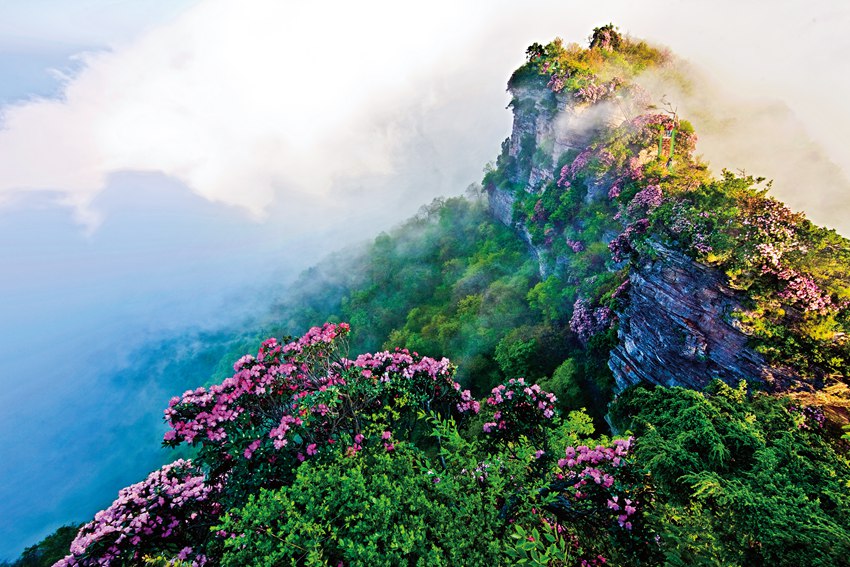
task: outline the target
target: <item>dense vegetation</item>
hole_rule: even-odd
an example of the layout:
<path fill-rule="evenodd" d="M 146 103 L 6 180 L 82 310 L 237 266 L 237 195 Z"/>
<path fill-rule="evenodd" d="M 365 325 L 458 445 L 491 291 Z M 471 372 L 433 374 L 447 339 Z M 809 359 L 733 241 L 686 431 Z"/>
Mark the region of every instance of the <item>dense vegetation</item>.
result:
<path fill-rule="evenodd" d="M 305 273 L 287 299 L 275 307 L 274 334 L 300 337 L 263 340 L 256 355 L 244 355 L 243 341 L 208 387 L 187 391 L 168 405 L 165 444 L 189 454 L 129 488 L 78 532 L 66 527 L 24 554 L 18 566 L 55 560 L 54 543 L 74 539 L 61 565 L 122 564 L 323 565 L 605 565 L 846 565 L 850 546 L 848 446 L 835 431 L 850 361 L 850 245 L 834 232 L 819 228 L 766 195 L 761 179 L 727 173 L 716 180 L 694 154 L 696 135 L 685 119 L 651 106 L 630 80 L 647 67 L 670 64 L 671 55 L 605 27 L 595 29 L 588 49 L 558 41 L 529 47 L 527 63 L 510 78 L 516 116 L 571 104 L 581 109 L 618 100 L 629 116 L 591 132 L 584 146 L 556 154 L 552 139 L 509 141 L 484 177 L 484 191 L 510 195 L 518 233 L 490 219 L 480 191 L 463 198 L 436 201 L 390 234 L 382 234 L 365 251 L 341 253 Z M 617 315 L 627 303 L 629 270 L 661 245 L 723 271 L 749 302 L 736 316 L 766 359 L 790 367 L 801 377 L 796 399 L 766 393 L 763 383 L 713 384 L 706 391 L 637 387 L 615 394 L 606 359 L 617 338 Z M 534 171 L 542 181 L 536 188 L 527 182 Z"/>
<path fill-rule="evenodd" d="M 837 565 L 845 562 L 850 548 L 848 486 L 850 475 L 846 454 L 837 453 L 822 434 L 823 414 L 764 394 L 748 392 L 744 382 L 736 389 L 717 381 L 703 393 L 679 388 L 632 389 L 621 395 L 612 409 L 614 421 L 637 434 L 636 459 L 647 468 L 655 485 L 656 497 L 651 514 L 660 531 L 666 562 L 672 565 L 718 564 L 723 565 Z"/>
<path fill-rule="evenodd" d="M 614 425 L 632 433 L 612 439 L 595 433 L 590 417 L 577 410 L 562 418 L 551 393 L 522 379 L 508 379 L 479 401 L 454 381 L 454 365 L 399 349 L 345 358 L 349 326 L 328 324 L 286 344 L 265 340 L 256 356 L 244 356 L 234 364 L 235 374 L 219 384 L 186 392 L 168 405 L 165 444 L 197 448 L 193 461 L 180 459 L 121 492 L 117 500 L 81 529 L 61 565 L 87 565 L 100 558 L 111 564 L 159 564 L 286 565 L 507 564 L 558 565 L 645 564 L 836 565 L 850 552 L 847 505 L 850 465 L 838 441 L 822 435 L 823 415 L 784 399 L 717 382 L 703 393 L 679 388 L 633 388 L 621 394 L 610 408 Z"/>
<path fill-rule="evenodd" d="M 391 234 L 379 236 L 362 257 L 355 260 L 334 257 L 304 274 L 285 303 L 278 308 L 285 332 L 297 332 L 317 320 L 352 322 L 352 350 L 360 351 L 400 347 L 420 352 L 441 353 L 458 364 L 458 380 L 478 395 L 483 395 L 502 379 L 519 376 L 540 382 L 557 394 L 564 408 L 588 407 L 600 423 L 611 386 L 610 373 L 598 353 L 605 352 L 612 337 L 595 339 L 600 348 L 589 349 L 569 330 L 567 313 L 552 310 L 547 284 L 540 281 L 538 267 L 522 243 L 511 230 L 493 221 L 476 191 L 467 197 L 435 201 Z"/>

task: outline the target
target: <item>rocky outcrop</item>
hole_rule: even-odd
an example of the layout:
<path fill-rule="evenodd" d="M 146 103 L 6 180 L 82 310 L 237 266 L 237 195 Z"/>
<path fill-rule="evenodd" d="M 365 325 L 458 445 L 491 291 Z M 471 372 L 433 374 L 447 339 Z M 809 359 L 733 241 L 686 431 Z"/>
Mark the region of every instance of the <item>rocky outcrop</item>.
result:
<path fill-rule="evenodd" d="M 516 199 L 513 194 L 505 190 L 493 187 L 488 192 L 488 203 L 491 216 L 506 226 L 513 226 L 513 207 Z"/>
<path fill-rule="evenodd" d="M 538 192 L 549 182 L 553 180 L 553 170 L 560 155 L 569 150 L 581 151 L 587 146 L 600 129 L 618 125 L 626 118 L 619 106 L 613 103 L 581 104 L 567 92 L 555 93 L 541 84 L 511 88 L 512 99 L 511 106 L 514 116 L 512 132 L 508 142 L 507 152 L 510 157 L 517 159 L 517 167 L 512 171 L 511 182 L 524 184 L 527 191 Z"/>
<path fill-rule="evenodd" d="M 618 345 L 611 351 L 608 363 L 619 389 L 641 382 L 701 389 L 717 378 L 733 385 L 743 380 L 761 382 L 770 387 L 783 390 L 800 380 L 790 369 L 771 367 L 749 344 L 749 337 L 732 314 L 744 308 L 745 295 L 728 287 L 726 275 L 717 269 L 697 263 L 687 256 L 658 244 L 652 244 L 655 253 L 644 256 L 630 271 L 631 290 L 628 306 L 619 314 Z M 514 222 L 514 205 L 523 192 L 539 194 L 554 187 L 551 181 L 560 174 L 557 167 L 568 151 L 574 156 L 583 151 L 602 130 L 615 128 L 643 108 L 639 101 L 623 96 L 590 104 L 582 103 L 566 90 L 555 94 L 540 80 L 531 78 L 522 84 L 510 86 L 514 119 L 511 136 L 505 143 L 500 157 L 508 183 L 487 188 L 492 216 L 511 228 L 526 242 L 530 256 L 537 261 L 542 279 L 554 272 L 569 276 L 570 258 L 556 256 L 548 246 L 535 245 L 528 225 Z M 596 172 L 596 179 L 584 178 L 586 205 L 607 200 L 614 181 L 606 172 Z M 637 165 L 656 160 L 655 145 L 638 150 L 634 157 Z M 572 230 L 583 232 L 590 219 L 574 218 L 569 220 Z M 619 234 L 608 230 L 601 234 L 602 243 L 607 244 Z M 615 271 L 625 268 L 629 259 L 607 266 Z"/>
<path fill-rule="evenodd" d="M 488 199 L 489 209 L 491 216 L 506 226 L 512 227 L 516 230 L 518 235 L 526 244 L 530 253 L 538 265 L 539 273 L 543 280 L 551 273 L 546 258 L 546 248 L 534 245 L 531 235 L 526 227 L 520 223 L 513 223 L 513 207 L 515 200 L 515 196 L 510 192 L 494 187 L 488 193 Z"/>
<path fill-rule="evenodd" d="M 530 192 L 539 190 L 552 177 L 551 170 L 552 150 L 559 104 L 556 95 L 546 87 L 535 86 L 517 87 L 510 90 L 513 97 L 510 105 L 513 112 L 513 126 L 507 149 L 508 155 L 516 160 L 516 165 L 510 173 L 511 182 L 525 185 L 526 190 Z"/>
<path fill-rule="evenodd" d="M 611 351 L 609 363 L 619 389 L 641 382 L 701 389 L 717 378 L 734 385 L 741 380 L 758 381 L 777 386 L 791 378 L 790 371 L 770 367 L 759 354 L 747 346 L 748 338 L 730 315 L 743 307 L 743 295 L 727 287 L 725 274 L 698 263 L 686 256 L 654 243 L 654 259 L 644 259 L 630 274 L 630 296 L 628 306 L 619 316 L 619 344 Z"/>

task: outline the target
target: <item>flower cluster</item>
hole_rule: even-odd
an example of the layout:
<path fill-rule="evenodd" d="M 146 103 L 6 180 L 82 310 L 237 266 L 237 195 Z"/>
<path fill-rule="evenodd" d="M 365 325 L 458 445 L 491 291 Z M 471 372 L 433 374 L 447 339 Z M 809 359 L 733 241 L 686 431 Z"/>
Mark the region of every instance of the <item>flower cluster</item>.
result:
<path fill-rule="evenodd" d="M 543 204 L 542 200 L 538 199 L 534 207 L 534 211 L 531 219 L 533 222 L 544 223 L 548 218 L 548 213 L 545 208 Z"/>
<path fill-rule="evenodd" d="M 287 435 L 292 428 L 300 426 L 303 424 L 303 420 L 298 417 L 290 415 L 283 415 L 277 427 L 270 430 L 268 435 L 273 441 L 274 449 L 283 449 L 288 443 Z"/>
<path fill-rule="evenodd" d="M 347 335 L 350 326 L 344 323 L 338 325 L 329 324 L 313 328 L 301 338 L 282 346 L 273 337 L 263 342 L 256 357 L 248 355 L 242 357 L 234 365 L 235 374 L 219 384 L 186 392 L 180 397 L 172 398 L 165 412 L 166 421 L 171 428 L 165 435 L 164 442 L 168 445 L 175 446 L 180 443 L 194 444 L 198 442 L 222 445 L 227 442 L 228 431 L 244 414 L 251 423 L 260 420 L 269 413 L 270 406 L 285 393 L 304 391 L 329 386 L 328 372 L 335 364 L 335 354 L 339 348 L 338 341 Z"/>
<path fill-rule="evenodd" d="M 58 562 L 57 566 L 126 564 L 131 561 L 139 562 L 144 555 L 160 549 L 170 543 L 182 541 L 188 523 L 204 513 L 208 514 L 218 506 L 211 500 L 215 493 L 214 488 L 206 484 L 202 472 L 188 460 L 178 460 L 150 474 L 146 480 L 123 489 L 110 507 L 96 514 L 94 520 L 84 525 L 70 547 L 71 554 Z M 181 550 L 183 560 L 192 560 L 194 565 L 204 565 L 207 559 L 201 554 L 193 555 L 191 547 Z"/>
<path fill-rule="evenodd" d="M 672 235 L 686 245 L 690 245 L 698 254 L 708 254 L 714 251 L 714 247 L 710 243 L 710 234 L 715 230 L 716 220 L 716 213 L 708 211 L 701 211 L 695 215 L 693 209 L 688 201 L 679 201 L 672 206 L 670 219 L 667 226 Z"/>
<path fill-rule="evenodd" d="M 756 242 L 751 260 L 757 266 L 761 275 L 771 275 L 784 284 L 784 288 L 778 292 L 779 299 L 799 307 L 806 312 L 825 314 L 835 307 L 830 297 L 811 276 L 792 267 L 785 259 L 790 252 L 806 251 L 797 234 L 797 226 L 803 221 L 803 215 L 793 212 L 775 199 L 751 198 L 744 203 L 745 216 L 741 224 L 745 227 L 747 239 Z"/>
<path fill-rule="evenodd" d="M 601 166 L 608 168 L 612 167 L 617 161 L 615 156 L 606 148 L 601 148 L 597 154 L 597 158 Z"/>
<path fill-rule="evenodd" d="M 644 212 L 646 213 L 651 212 L 662 204 L 664 200 L 663 194 L 661 188 L 657 185 L 648 185 L 633 197 L 628 206 L 628 211 L 630 215 Z"/>
<path fill-rule="evenodd" d="M 626 227 L 623 233 L 620 234 L 611 241 L 608 246 L 612 254 L 612 259 L 616 262 L 621 262 L 634 251 L 632 244 L 632 239 L 636 236 L 643 234 L 649 229 L 649 220 L 645 218 L 638 220 Z"/>
<path fill-rule="evenodd" d="M 627 464 L 627 458 L 633 439 L 631 438 L 615 440 L 610 448 L 598 444 L 594 449 L 584 445 L 575 447 L 570 446 L 565 449 L 565 456 L 558 460 L 559 471 L 556 475 L 564 491 L 565 495 L 575 502 L 586 502 L 593 510 L 610 513 L 621 528 L 632 530 L 632 518 L 637 511 L 638 502 L 630 498 L 624 493 L 618 494 L 624 487 L 617 487 L 618 474 L 617 470 Z M 604 507 L 594 506 L 593 502 L 604 503 Z"/>
<path fill-rule="evenodd" d="M 566 81 L 567 77 L 563 75 L 558 73 L 554 73 L 551 77 L 547 84 L 547 87 L 556 93 L 560 92 L 566 85 Z"/>
<path fill-rule="evenodd" d="M 785 288 L 778 293 L 779 298 L 790 303 L 798 305 L 806 312 L 814 312 L 822 314 L 826 314 L 833 306 L 831 299 L 817 284 L 811 276 L 793 271 L 791 276 L 787 279 Z"/>
<path fill-rule="evenodd" d="M 343 432 L 354 431 L 354 441 L 346 451 L 353 456 L 362 448 L 362 436 L 357 429 L 357 414 L 370 408 L 391 404 L 392 400 L 400 396 L 423 407 L 437 407 L 440 403 L 461 413 L 478 413 L 479 405 L 467 390 L 461 391 L 460 386 L 453 378 L 455 369 L 448 359 L 444 358 L 438 360 L 402 349 L 362 354 L 353 360 L 343 359 L 332 367 L 324 383 L 314 390 L 305 390 L 292 394 L 293 403 L 284 406 L 284 413 L 277 424 L 268 434 L 276 451 L 285 448 L 294 440 L 301 460 L 306 457 L 319 453 L 317 447 L 335 444 Z"/>
<path fill-rule="evenodd" d="M 592 309 L 584 299 L 578 298 L 574 304 L 573 314 L 569 324 L 571 330 L 577 335 L 581 342 L 586 344 L 591 337 L 609 328 L 612 322 L 613 317 L 613 313 L 610 308 L 602 306 Z"/>
<path fill-rule="evenodd" d="M 501 439 L 515 439 L 522 435 L 527 435 L 541 431 L 541 426 L 551 424 L 556 415 L 557 411 L 554 404 L 557 400 L 556 395 L 544 391 L 536 384 L 527 384 L 524 378 L 513 379 L 492 389 L 491 394 L 485 402 L 495 410 L 490 421 L 483 424 L 483 431 Z"/>
<path fill-rule="evenodd" d="M 803 221 L 803 215 L 793 212 L 780 202 L 770 198 L 760 198 L 754 197 L 746 200 L 744 204 L 746 215 L 742 221 L 743 225 L 753 227 L 759 237 L 775 243 L 785 244 L 796 240 L 796 227 Z"/>
<path fill-rule="evenodd" d="M 610 81 L 602 84 L 598 84 L 591 82 L 580 88 L 573 96 L 583 102 L 593 104 L 605 99 L 611 97 L 622 83 L 621 79 L 615 77 Z"/>
<path fill-rule="evenodd" d="M 593 156 L 593 150 L 587 148 L 580 152 L 568 167 L 567 172 L 570 178 L 574 179 L 578 173 L 586 167 Z M 562 169 L 562 177 L 564 173 Z"/>
<path fill-rule="evenodd" d="M 798 428 L 803 429 L 823 429 L 826 423 L 826 417 L 822 408 L 815 406 L 796 406 L 792 405 L 787 409 L 792 413 L 800 416 L 798 424 Z"/>
<path fill-rule="evenodd" d="M 465 390 L 461 392 L 461 401 L 455 406 L 460 413 L 472 413 L 477 414 L 480 410 L 480 402 L 479 402 L 473 398 L 469 390 Z"/>
<path fill-rule="evenodd" d="M 392 432 L 387 430 L 382 432 L 381 437 L 385 450 L 389 452 L 394 450 L 394 445 L 392 442 Z"/>
<path fill-rule="evenodd" d="M 567 239 L 566 242 L 569 247 L 574 253 L 578 253 L 584 250 L 585 248 L 582 242 L 575 240 Z"/>
<path fill-rule="evenodd" d="M 445 403 L 455 405 L 471 400 L 468 391 L 461 392 L 459 383 L 454 381 L 455 368 L 447 358 L 436 359 L 419 355 L 406 349 L 395 349 L 395 351 L 385 351 L 373 354 L 369 353 L 360 355 L 352 361 L 344 360 L 341 367 L 358 371 L 362 378 L 387 384 L 390 389 L 402 388 L 414 397 L 418 403 L 423 403 L 427 400 L 431 403 Z M 463 400 L 464 395 L 469 399 Z"/>
<path fill-rule="evenodd" d="M 628 159 L 627 165 L 627 169 L 626 173 L 628 177 L 634 180 L 642 180 L 644 176 L 643 169 L 643 164 L 638 157 L 633 156 Z"/>
<path fill-rule="evenodd" d="M 211 481 L 262 484 L 289 470 L 291 463 L 321 454 L 326 447 L 361 434 L 365 415 L 371 415 L 375 408 L 395 406 L 466 414 L 479 412 L 479 403 L 453 379 L 455 368 L 448 359 L 434 359 L 401 349 L 361 355 L 350 361 L 339 352 L 349 330 L 348 324 L 316 326 L 302 337 L 283 346 L 274 339 L 264 341 L 257 356 L 244 356 L 234 365 L 235 374 L 209 389 L 200 388 L 173 399 L 164 415 L 171 428 L 165 435 L 165 445 L 176 446 L 182 442 L 202 446 L 198 458 L 211 472 Z M 360 443 L 350 444 L 352 454 L 357 453 Z"/>
<path fill-rule="evenodd" d="M 566 190 L 570 189 L 571 184 L 568 179 L 570 175 L 570 169 L 569 164 L 562 166 L 560 171 L 559 178 L 556 183 L 558 187 L 564 188 Z"/>

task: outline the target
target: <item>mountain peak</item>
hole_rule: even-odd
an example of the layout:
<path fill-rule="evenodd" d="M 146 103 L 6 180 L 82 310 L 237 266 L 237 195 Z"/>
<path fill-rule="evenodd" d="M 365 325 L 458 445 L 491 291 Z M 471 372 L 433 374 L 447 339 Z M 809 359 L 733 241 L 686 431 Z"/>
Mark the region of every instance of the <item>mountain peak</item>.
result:
<path fill-rule="evenodd" d="M 512 132 L 484 180 L 492 214 L 503 223 L 515 228 L 539 263 L 541 274 L 572 308 L 571 327 L 591 335 L 617 328 L 617 337 L 608 362 L 620 388 L 640 382 L 703 388 L 715 377 L 732 384 L 745 379 L 771 390 L 811 392 L 846 383 L 850 366 L 850 312 L 850 243 L 833 231 L 818 227 L 767 194 L 771 184 L 760 178 L 726 171 L 717 179 L 697 154 L 697 134 L 686 118 L 678 114 L 675 100 L 653 100 L 639 84 L 642 72 L 672 65 L 671 53 L 619 34 L 611 24 L 595 29 L 586 48 L 557 39 L 545 45 L 534 43 L 527 49 L 527 62 L 512 75 L 508 85 L 514 119 Z M 831 401 L 844 406 L 848 401 L 843 393 Z"/>

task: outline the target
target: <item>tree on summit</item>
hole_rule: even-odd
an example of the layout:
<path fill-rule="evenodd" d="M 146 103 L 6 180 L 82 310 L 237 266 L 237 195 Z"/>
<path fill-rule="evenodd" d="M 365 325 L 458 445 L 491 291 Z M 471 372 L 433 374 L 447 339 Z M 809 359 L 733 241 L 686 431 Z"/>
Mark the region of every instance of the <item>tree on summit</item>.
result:
<path fill-rule="evenodd" d="M 590 49 L 598 47 L 610 51 L 616 51 L 621 46 L 622 37 L 613 24 L 611 23 L 604 26 L 594 28 L 593 33 L 590 38 Z"/>

